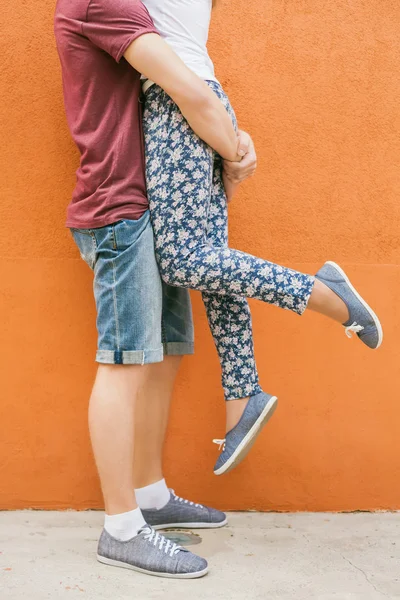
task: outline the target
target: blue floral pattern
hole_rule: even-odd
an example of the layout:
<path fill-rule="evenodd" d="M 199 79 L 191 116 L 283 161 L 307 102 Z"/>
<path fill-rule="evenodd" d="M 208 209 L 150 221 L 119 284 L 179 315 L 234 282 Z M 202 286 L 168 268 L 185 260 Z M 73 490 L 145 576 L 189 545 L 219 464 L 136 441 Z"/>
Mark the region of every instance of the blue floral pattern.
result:
<path fill-rule="evenodd" d="M 202 292 L 210 327 L 218 353 L 222 369 L 222 381 L 226 400 L 254 395 L 260 391 L 254 353 L 251 318 L 247 297 L 255 298 L 300 314 L 304 312 L 314 284 L 314 278 L 228 247 L 227 206 L 222 177 L 221 158 L 194 133 L 174 102 L 160 87 L 153 84 L 146 93 L 144 116 L 147 188 L 155 239 L 156 256 L 163 280 L 170 285 L 198 290 Z M 228 110 L 236 127 L 236 120 L 228 99 L 218 83 L 208 82 Z"/>

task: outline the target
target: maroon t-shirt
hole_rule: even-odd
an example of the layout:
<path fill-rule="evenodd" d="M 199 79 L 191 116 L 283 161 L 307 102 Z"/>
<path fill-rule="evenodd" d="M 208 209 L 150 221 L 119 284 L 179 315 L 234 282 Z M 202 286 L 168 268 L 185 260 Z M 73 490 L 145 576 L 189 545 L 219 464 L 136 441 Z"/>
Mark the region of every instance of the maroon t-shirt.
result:
<path fill-rule="evenodd" d="M 149 13 L 140 0 L 58 0 L 55 15 L 55 32 L 62 69 L 65 104 L 69 128 L 81 154 L 80 166 L 77 172 L 77 182 L 71 203 L 68 208 L 67 226 L 78 228 L 95 228 L 107 225 L 124 218 L 137 219 L 148 209 L 146 193 L 140 98 L 140 76 L 122 56 L 133 40 L 146 33 L 157 33 Z"/>

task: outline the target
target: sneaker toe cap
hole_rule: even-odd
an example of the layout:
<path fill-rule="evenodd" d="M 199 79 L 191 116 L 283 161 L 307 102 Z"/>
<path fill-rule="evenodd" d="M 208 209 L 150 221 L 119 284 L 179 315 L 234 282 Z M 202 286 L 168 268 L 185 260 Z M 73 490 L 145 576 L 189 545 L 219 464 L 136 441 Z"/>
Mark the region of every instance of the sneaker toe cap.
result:
<path fill-rule="evenodd" d="M 227 454 L 224 452 L 222 453 L 221 453 L 216 462 L 214 467 L 214 471 L 216 471 L 222 467 L 225 463 L 228 458 Z"/>
<path fill-rule="evenodd" d="M 178 562 L 178 571 L 181 573 L 198 573 L 203 571 L 207 569 L 208 565 L 207 561 L 205 559 L 190 552 L 182 552 L 180 558 Z"/>
<path fill-rule="evenodd" d="M 360 340 L 370 348 L 375 350 L 380 344 L 380 339 L 379 332 L 376 326 L 369 326 L 364 329 L 359 335 Z"/>
<path fill-rule="evenodd" d="M 209 522 L 217 524 L 225 522 L 227 517 L 225 513 L 216 509 L 212 508 L 208 508 L 209 518 Z"/>

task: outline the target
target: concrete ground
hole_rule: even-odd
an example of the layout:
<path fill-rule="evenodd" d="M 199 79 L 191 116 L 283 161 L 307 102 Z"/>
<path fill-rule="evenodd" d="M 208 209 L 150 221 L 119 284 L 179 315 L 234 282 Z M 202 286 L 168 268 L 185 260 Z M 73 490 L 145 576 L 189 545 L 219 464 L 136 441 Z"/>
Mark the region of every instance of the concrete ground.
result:
<path fill-rule="evenodd" d="M 234 513 L 229 515 L 229 526 L 219 530 L 199 531 L 202 541 L 189 548 L 206 557 L 210 564 L 210 572 L 204 579 L 187 581 L 162 579 L 101 565 L 95 561 L 96 544 L 103 518 L 100 512 L 46 512 L 23 511 L 0 513 L 0 600 L 86 599 L 101 600 L 195 599 L 292 600 L 360 600 L 400 599 L 400 515 L 391 513 L 358 514 L 284 514 Z"/>

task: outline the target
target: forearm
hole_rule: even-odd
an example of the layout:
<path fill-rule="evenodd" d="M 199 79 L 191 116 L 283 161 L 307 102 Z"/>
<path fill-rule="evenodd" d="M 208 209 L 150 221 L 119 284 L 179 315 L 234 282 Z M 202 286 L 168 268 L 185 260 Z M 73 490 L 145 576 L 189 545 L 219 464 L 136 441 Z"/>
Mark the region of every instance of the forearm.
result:
<path fill-rule="evenodd" d="M 171 96 L 178 106 L 193 130 L 198 136 L 216 151 L 219 155 L 228 160 L 235 161 L 240 159 L 237 154 L 238 144 L 238 138 L 230 117 L 225 108 L 217 96 L 206 83 L 202 81 L 200 86 L 196 76 L 194 75 L 195 80 L 191 86 L 193 92 L 188 94 L 187 90 L 182 94 L 176 93 L 175 97 Z"/>
<path fill-rule="evenodd" d="M 124 55 L 127 61 L 137 70 L 164 89 L 167 93 L 176 103 L 187 120 L 194 132 L 224 158 L 232 161 L 241 160 L 237 153 L 238 143 L 237 136 L 230 118 L 222 103 L 208 85 L 193 73 L 163 40 L 155 33 L 142 36 L 133 42 Z"/>

